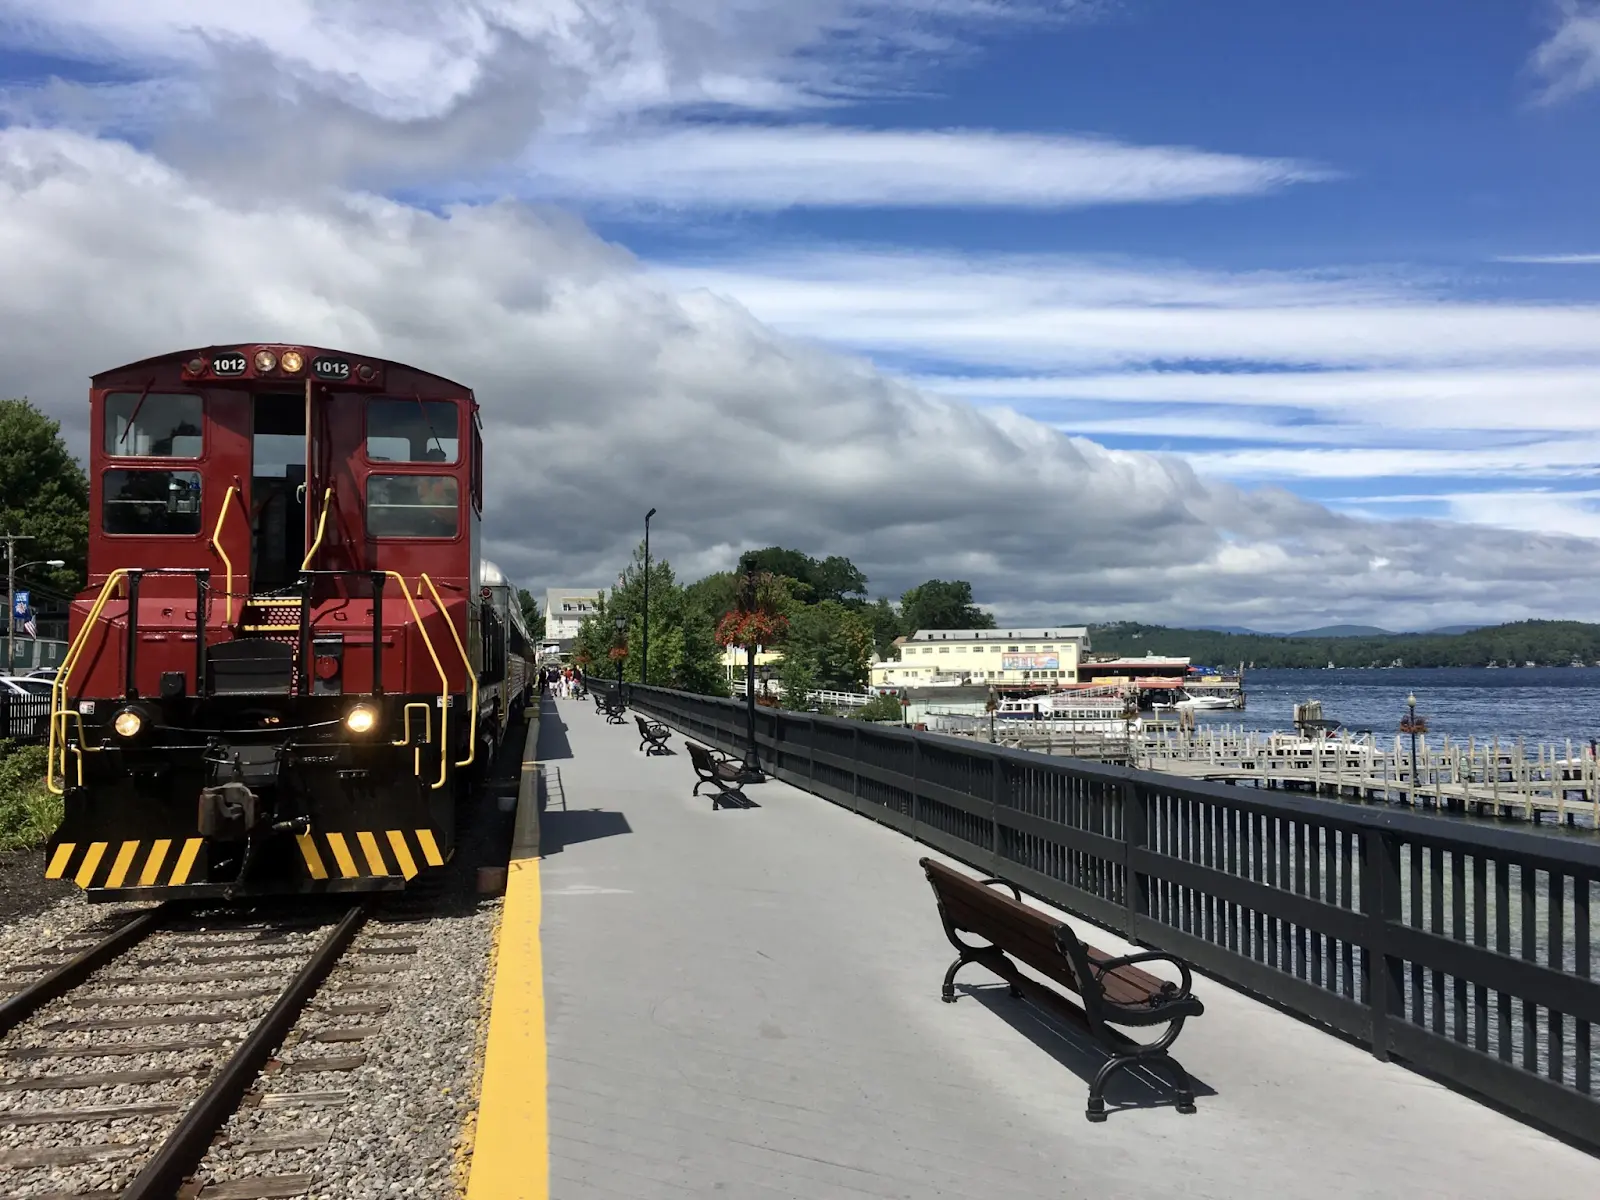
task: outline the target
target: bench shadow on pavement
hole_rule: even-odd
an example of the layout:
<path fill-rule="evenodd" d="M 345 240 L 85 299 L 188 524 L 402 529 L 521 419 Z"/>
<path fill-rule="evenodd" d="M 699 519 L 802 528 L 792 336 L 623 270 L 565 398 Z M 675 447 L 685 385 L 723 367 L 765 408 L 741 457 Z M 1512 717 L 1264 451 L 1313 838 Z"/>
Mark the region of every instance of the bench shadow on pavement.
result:
<path fill-rule="evenodd" d="M 999 1017 L 1083 1081 L 1085 1090 L 1077 1096 L 1082 1101 L 1087 1099 L 1087 1087 L 1108 1057 L 1086 1031 L 1042 1012 L 1036 1007 L 1011 996 L 1007 984 L 955 984 L 959 997 L 972 999 Z M 1108 1114 L 1129 1109 L 1172 1107 L 1176 1101 L 1170 1084 L 1161 1074 L 1136 1066 L 1121 1069 L 1108 1081 L 1105 1097 Z M 1193 1092 L 1197 1098 L 1217 1095 L 1215 1090 L 1200 1079 L 1191 1077 Z"/>

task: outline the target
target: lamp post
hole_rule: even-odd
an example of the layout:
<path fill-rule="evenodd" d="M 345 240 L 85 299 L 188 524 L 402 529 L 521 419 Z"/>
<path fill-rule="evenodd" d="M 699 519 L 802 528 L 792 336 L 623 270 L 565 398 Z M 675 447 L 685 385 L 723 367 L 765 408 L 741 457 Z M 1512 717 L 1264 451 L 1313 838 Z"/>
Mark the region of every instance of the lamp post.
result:
<path fill-rule="evenodd" d="M 643 613 L 641 648 L 641 683 L 648 684 L 648 651 L 650 558 L 649 543 L 650 521 L 657 511 L 653 506 L 645 516 L 644 558 Z"/>
<path fill-rule="evenodd" d="M 1418 765 L 1418 735 L 1421 729 L 1416 713 L 1416 698 L 1414 693 L 1409 693 L 1406 701 L 1408 708 L 1407 716 L 1402 721 L 1402 730 L 1409 733 L 1411 743 L 1409 793 L 1411 802 L 1414 806 L 1420 802 L 1417 787 L 1419 778 Z"/>
<path fill-rule="evenodd" d="M 614 618 L 614 627 L 616 631 L 616 638 L 613 650 L 615 656 L 617 669 L 617 699 L 619 703 L 623 701 L 623 662 L 625 655 L 621 653 L 624 643 L 624 633 L 627 623 L 626 617 L 619 615 Z"/>
<path fill-rule="evenodd" d="M 26 562 L 19 565 L 14 562 L 15 542 L 33 539 L 28 535 L 3 534 L 6 541 L 7 565 L 7 612 L 5 674 L 11 674 L 14 667 L 15 611 L 15 576 L 17 571 L 40 565 L 58 569 L 66 564 L 63 560 L 55 559 Z"/>

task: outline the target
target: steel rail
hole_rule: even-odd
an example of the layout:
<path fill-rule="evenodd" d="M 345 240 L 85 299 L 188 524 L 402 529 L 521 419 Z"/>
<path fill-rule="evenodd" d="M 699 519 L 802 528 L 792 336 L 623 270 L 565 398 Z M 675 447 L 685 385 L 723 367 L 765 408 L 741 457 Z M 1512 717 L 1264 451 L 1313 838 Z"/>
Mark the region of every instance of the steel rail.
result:
<path fill-rule="evenodd" d="M 117 958 L 167 921 L 173 913 L 173 906 L 169 904 L 141 914 L 100 941 L 0 1003 L 0 1038 L 48 1003 L 71 991 L 96 970 Z"/>
<path fill-rule="evenodd" d="M 257 1075 L 294 1026 L 302 1010 L 334 968 L 366 920 L 370 910 L 370 902 L 351 907 L 318 947 L 270 1010 L 238 1048 L 143 1169 L 122 1192 L 119 1200 L 171 1200 L 186 1178 L 199 1166 L 217 1133 L 236 1110 Z"/>

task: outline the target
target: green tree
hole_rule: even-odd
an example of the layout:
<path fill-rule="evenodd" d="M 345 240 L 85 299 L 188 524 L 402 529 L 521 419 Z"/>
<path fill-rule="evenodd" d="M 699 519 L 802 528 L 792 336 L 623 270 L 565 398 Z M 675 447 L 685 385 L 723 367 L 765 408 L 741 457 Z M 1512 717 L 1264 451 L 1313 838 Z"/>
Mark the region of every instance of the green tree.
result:
<path fill-rule="evenodd" d="M 669 561 L 652 558 L 649 570 L 650 590 L 648 683 L 710 694 L 727 694 L 722 681 L 720 653 L 711 637 L 709 617 L 687 602 L 685 591 L 677 582 Z M 642 542 L 618 586 L 601 596 L 594 612 L 581 623 L 574 647 L 574 658 L 582 651 L 589 658 L 591 672 L 602 677 L 615 678 L 615 662 L 609 655 L 618 644 L 626 648 L 622 678 L 639 683 L 643 660 L 644 604 L 644 563 Z M 619 640 L 615 622 L 619 615 L 625 621 L 624 634 Z"/>
<path fill-rule="evenodd" d="M 741 555 L 737 574 L 742 575 L 753 569 L 794 580 L 796 596 L 805 603 L 815 603 L 829 599 L 857 605 L 863 604 L 868 579 L 849 559 L 841 556 L 832 556 L 820 561 L 795 550 L 774 546 L 758 550 L 750 550 Z"/>
<path fill-rule="evenodd" d="M 804 672 L 815 682 L 811 686 L 824 690 L 861 691 L 866 686 L 873 649 L 873 629 L 865 615 L 837 600 L 826 600 L 814 605 L 804 606 L 793 615 L 783 644 L 785 692 L 790 690 L 790 670 L 798 677 Z"/>
<path fill-rule="evenodd" d="M 894 641 L 904 633 L 901 615 L 887 598 L 881 597 L 864 611 L 872 626 L 875 650 L 879 661 L 899 660 L 900 652 Z"/>
<path fill-rule="evenodd" d="M 685 587 L 685 600 L 688 605 L 708 618 L 713 627 L 729 612 L 736 607 L 741 578 L 735 572 L 715 572 Z"/>
<path fill-rule="evenodd" d="M 888 722 L 901 723 L 904 719 L 905 712 L 897 696 L 884 694 L 875 697 L 864 705 L 852 710 L 848 715 L 853 719 L 877 722 Z"/>
<path fill-rule="evenodd" d="M 85 583 L 88 530 L 88 490 L 86 477 L 61 438 L 59 421 L 51 420 L 25 399 L 0 401 L 0 532 L 27 536 L 30 540 L 18 543 L 19 561 L 61 558 L 67 565 L 60 569 L 30 568 L 25 578 L 71 594 L 81 590 Z"/>
<path fill-rule="evenodd" d="M 517 596 L 524 620 L 536 637 L 543 637 L 544 627 L 537 600 L 528 589 L 518 589 Z"/>
<path fill-rule="evenodd" d="M 996 627 L 993 616 L 975 605 L 971 583 L 963 580 L 931 580 L 907 590 L 901 597 L 902 628 L 907 635 L 921 629 L 987 629 Z"/>

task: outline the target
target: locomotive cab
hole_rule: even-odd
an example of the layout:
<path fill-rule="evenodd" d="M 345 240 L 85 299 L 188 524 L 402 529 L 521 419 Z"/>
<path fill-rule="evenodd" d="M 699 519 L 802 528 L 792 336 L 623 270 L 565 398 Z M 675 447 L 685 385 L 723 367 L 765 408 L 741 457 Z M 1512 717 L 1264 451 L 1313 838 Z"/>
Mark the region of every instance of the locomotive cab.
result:
<path fill-rule="evenodd" d="M 479 540 L 483 471 L 478 409 L 470 388 L 402 364 L 311 347 L 255 344 L 186 351 L 105 372 L 92 380 L 90 585 L 73 603 L 69 651 L 55 681 L 50 728 L 50 786 L 64 794 L 65 818 L 49 845 L 47 876 L 73 879 L 95 899 L 395 889 L 450 857 L 458 805 L 502 725 L 484 725 L 483 682 L 507 674 L 485 642 Z"/>

